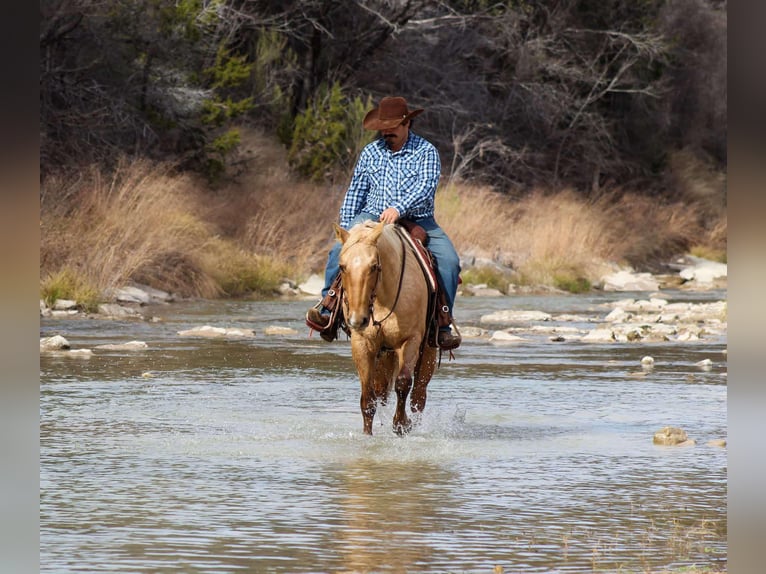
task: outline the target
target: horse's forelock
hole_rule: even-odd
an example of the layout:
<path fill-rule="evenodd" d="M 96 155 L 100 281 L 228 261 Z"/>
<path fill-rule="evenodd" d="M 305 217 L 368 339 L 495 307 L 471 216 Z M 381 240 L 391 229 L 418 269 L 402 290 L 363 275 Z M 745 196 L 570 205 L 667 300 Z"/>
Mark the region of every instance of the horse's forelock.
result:
<path fill-rule="evenodd" d="M 361 244 L 370 246 L 380 250 L 384 245 L 391 249 L 396 253 L 400 251 L 396 237 L 396 230 L 394 226 L 390 225 L 384 226 L 382 233 L 373 240 L 371 236 L 378 223 L 372 221 L 367 221 L 353 226 L 349 232 L 349 237 L 344 243 L 341 250 L 341 256 L 343 255 L 356 245 Z"/>

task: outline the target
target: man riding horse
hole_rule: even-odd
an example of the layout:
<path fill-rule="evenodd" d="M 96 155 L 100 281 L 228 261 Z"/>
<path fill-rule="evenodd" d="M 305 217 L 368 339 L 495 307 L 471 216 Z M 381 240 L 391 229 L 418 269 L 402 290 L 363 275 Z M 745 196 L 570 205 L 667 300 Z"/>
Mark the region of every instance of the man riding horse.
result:
<path fill-rule="evenodd" d="M 448 314 L 452 315 L 459 278 L 460 266 L 459 257 L 451 241 L 434 219 L 434 198 L 440 176 L 441 164 L 438 152 L 433 144 L 411 131 L 413 118 L 422 113 L 423 109 L 409 110 L 405 99 L 401 97 L 384 97 L 378 106 L 366 114 L 363 123 L 365 129 L 379 131 L 379 137 L 363 149 L 355 166 L 354 173 L 340 210 L 340 226 L 347 230 L 364 221 L 371 220 L 393 223 L 406 218 L 424 229 L 427 235 L 427 246 L 435 260 L 440 287 L 444 291 Z M 325 297 L 339 272 L 339 254 L 342 246 L 338 241 L 329 253 L 325 271 L 325 285 L 321 294 Z M 461 340 L 459 332 L 448 325 L 441 325 L 437 339 L 439 347 L 450 350 L 459 347 Z M 328 325 L 331 313 L 320 303 L 308 310 L 306 318 L 309 325 L 322 329 Z"/>

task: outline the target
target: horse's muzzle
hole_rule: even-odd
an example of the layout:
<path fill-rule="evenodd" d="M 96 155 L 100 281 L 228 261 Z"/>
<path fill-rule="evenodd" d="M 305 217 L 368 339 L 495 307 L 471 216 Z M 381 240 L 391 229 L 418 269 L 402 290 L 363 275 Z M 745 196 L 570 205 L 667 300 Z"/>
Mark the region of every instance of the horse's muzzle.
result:
<path fill-rule="evenodd" d="M 358 331 L 365 329 L 368 325 L 370 321 L 369 315 L 365 315 L 354 313 L 352 313 L 347 322 L 350 329 Z"/>

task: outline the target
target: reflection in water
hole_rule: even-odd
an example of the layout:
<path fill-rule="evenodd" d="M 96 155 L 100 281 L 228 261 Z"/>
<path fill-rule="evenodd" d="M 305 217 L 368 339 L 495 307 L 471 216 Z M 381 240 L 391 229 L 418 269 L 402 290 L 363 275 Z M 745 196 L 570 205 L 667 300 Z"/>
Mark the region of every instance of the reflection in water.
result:
<path fill-rule="evenodd" d="M 411 572 L 420 571 L 434 565 L 432 547 L 438 538 L 440 530 L 445 528 L 449 522 L 448 510 L 455 504 L 450 498 L 450 485 L 457 477 L 438 465 L 431 463 L 418 464 L 362 458 L 347 463 L 342 470 L 340 485 L 343 490 L 341 505 L 346 524 L 342 530 L 343 542 L 342 552 L 346 570 L 354 572 L 366 572 L 377 571 L 384 567 L 394 572 Z"/>
<path fill-rule="evenodd" d="M 722 569 L 726 566 L 726 449 L 704 446 L 711 439 L 726 438 L 726 386 L 725 341 L 692 345 L 665 344 L 656 346 L 552 344 L 545 338 L 522 346 L 500 347 L 468 340 L 450 363 L 445 360 L 429 386 L 429 402 L 421 424 L 402 439 L 390 432 L 393 404 L 379 410 L 374 437 L 363 436 L 358 406 L 359 390 L 347 342 L 328 345 L 304 335 L 237 341 L 181 340 L 175 332 L 199 324 L 246 326 L 258 321 L 302 328 L 303 303 L 220 302 L 203 308 L 171 306 L 161 324 L 50 320 L 41 330 L 62 332 L 76 348 L 140 339 L 150 344 L 147 352 L 96 352 L 88 361 L 41 356 L 40 499 L 41 572 L 492 572 L 496 564 L 509 572 L 659 571 L 693 565 Z M 654 447 L 653 432 L 668 424 L 683 427 L 699 444 L 689 448 Z M 592 313 L 591 302 L 568 297 L 539 300 L 537 309 Z M 502 304 L 499 300 L 466 301 L 463 311 L 477 316 Z M 647 373 L 639 364 L 643 354 L 655 356 L 655 367 Z M 704 357 L 714 360 L 709 372 L 693 365 Z"/>

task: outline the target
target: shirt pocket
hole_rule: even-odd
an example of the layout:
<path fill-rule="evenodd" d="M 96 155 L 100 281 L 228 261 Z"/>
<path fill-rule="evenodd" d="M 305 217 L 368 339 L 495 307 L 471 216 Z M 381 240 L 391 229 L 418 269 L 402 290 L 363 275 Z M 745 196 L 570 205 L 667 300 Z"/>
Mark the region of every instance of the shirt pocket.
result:
<path fill-rule="evenodd" d="M 415 163 L 409 163 L 401 165 L 398 178 L 400 190 L 405 193 L 409 191 L 417 182 L 419 174 L 419 171 Z"/>
<path fill-rule="evenodd" d="M 383 165 L 379 163 L 375 164 L 370 164 L 367 170 L 367 175 L 371 190 L 373 194 L 382 196 L 385 185 L 385 170 Z"/>

